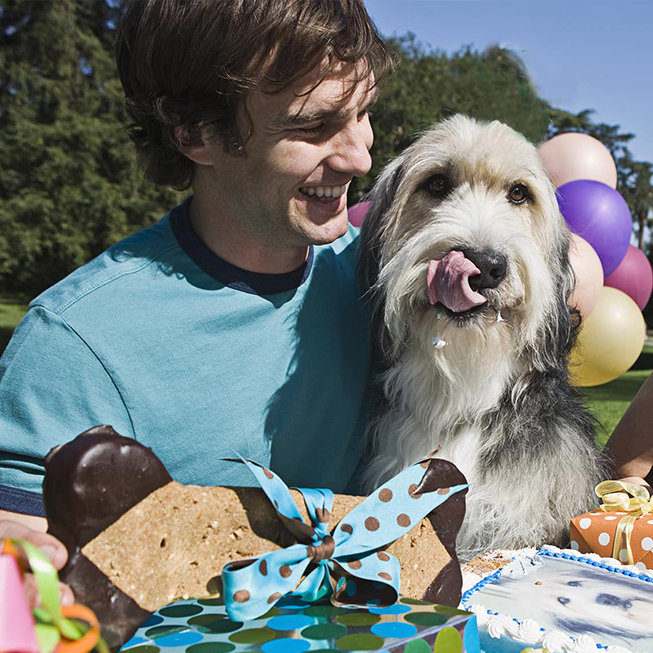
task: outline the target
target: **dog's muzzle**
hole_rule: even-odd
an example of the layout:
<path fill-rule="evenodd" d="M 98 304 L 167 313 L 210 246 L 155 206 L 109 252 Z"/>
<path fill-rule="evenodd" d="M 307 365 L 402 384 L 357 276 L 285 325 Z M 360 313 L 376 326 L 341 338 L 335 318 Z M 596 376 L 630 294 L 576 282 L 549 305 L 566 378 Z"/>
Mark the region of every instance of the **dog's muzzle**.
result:
<path fill-rule="evenodd" d="M 505 277 L 507 272 L 507 260 L 505 256 L 499 252 L 491 250 L 463 250 L 464 256 L 474 263 L 481 273 L 470 276 L 468 281 L 470 286 L 474 291 L 478 292 L 484 289 L 491 289 L 496 288 Z"/>

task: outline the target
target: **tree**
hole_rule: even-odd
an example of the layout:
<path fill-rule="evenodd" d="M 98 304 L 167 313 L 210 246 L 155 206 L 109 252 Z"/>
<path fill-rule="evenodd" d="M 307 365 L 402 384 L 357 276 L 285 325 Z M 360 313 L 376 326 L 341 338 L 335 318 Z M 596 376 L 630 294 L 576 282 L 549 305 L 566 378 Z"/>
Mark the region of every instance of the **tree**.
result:
<path fill-rule="evenodd" d="M 118 7 L 114 4 L 96 0 L 4 0 L 0 5 L 0 62 L 3 73 L 0 82 L 0 159 L 3 163 L 0 188 L 0 289 L 35 294 L 122 237 L 151 222 L 174 203 L 174 192 L 146 184 L 125 130 L 126 121 L 122 93 L 110 49 Z"/>
<path fill-rule="evenodd" d="M 373 111 L 372 121 L 375 131 L 375 142 L 372 153 L 374 165 L 368 176 L 355 181 L 349 201 L 358 201 L 369 188 L 383 166 L 412 142 L 419 133 L 434 123 L 456 113 L 463 113 L 482 120 L 501 120 L 522 133 L 533 142 L 540 142 L 546 133 L 549 118 L 547 104 L 538 97 L 521 60 L 509 50 L 494 45 L 481 54 L 467 47 L 451 56 L 438 51 L 427 50 L 410 34 L 405 37 L 387 41 L 397 63 L 395 70 L 383 83 L 379 100 Z"/>

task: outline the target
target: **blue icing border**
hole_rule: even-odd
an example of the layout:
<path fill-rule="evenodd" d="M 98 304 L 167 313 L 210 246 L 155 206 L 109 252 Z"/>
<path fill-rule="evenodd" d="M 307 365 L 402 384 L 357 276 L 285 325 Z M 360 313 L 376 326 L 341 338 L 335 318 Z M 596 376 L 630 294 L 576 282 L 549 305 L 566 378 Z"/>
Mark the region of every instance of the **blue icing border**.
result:
<path fill-rule="evenodd" d="M 650 575 L 638 574 L 617 564 L 618 566 L 611 565 L 602 561 L 606 559 L 598 561 L 588 558 L 586 554 L 580 554 L 568 553 L 564 550 L 554 551 L 550 549 L 543 548 L 538 550 L 536 554 L 544 557 L 559 558 L 580 562 L 588 565 L 600 568 L 644 581 L 653 585 L 653 579 Z"/>
<path fill-rule="evenodd" d="M 460 604 L 465 610 L 469 610 L 468 600 L 477 592 L 487 585 L 492 583 L 501 577 L 502 569 L 499 569 L 492 574 L 480 580 L 479 582 L 464 593 L 461 598 Z M 499 614 L 497 613 L 493 613 L 488 610 L 488 613 L 493 614 Z"/>

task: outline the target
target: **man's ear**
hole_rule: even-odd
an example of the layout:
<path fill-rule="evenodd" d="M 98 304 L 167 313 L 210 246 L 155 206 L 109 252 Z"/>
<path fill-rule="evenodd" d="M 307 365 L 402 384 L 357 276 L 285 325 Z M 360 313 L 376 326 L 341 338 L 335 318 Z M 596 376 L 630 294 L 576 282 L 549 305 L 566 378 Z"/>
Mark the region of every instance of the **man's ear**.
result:
<path fill-rule="evenodd" d="M 191 134 L 188 127 L 180 126 L 174 128 L 174 136 L 180 152 L 193 162 L 199 165 L 211 165 L 212 161 L 207 143 L 209 142 L 203 130 L 197 129 L 195 133 Z"/>

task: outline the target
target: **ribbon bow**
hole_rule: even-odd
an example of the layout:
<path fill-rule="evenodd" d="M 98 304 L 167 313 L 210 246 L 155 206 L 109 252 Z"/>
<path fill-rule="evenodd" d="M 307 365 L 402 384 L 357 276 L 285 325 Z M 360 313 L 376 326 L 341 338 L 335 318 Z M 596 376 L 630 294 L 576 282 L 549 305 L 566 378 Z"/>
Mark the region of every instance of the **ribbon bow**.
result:
<path fill-rule="evenodd" d="M 640 517 L 653 511 L 653 502 L 647 489 L 643 486 L 622 481 L 614 480 L 607 480 L 598 484 L 595 489 L 596 494 L 603 501 L 599 508 L 605 512 L 624 512 L 629 513 L 618 520 L 614 540 L 612 557 L 632 565 L 634 561 L 630 541 L 635 521 Z M 620 553 L 626 551 L 626 560 Z"/>
<path fill-rule="evenodd" d="M 1 634 L 0 651 L 24 650 L 45 653 L 86 653 L 94 648 L 103 653 L 108 653 L 108 648 L 100 636 L 100 625 L 94 613 L 88 608 L 79 604 L 64 606 L 60 605 L 58 575 L 50 561 L 39 548 L 24 540 L 7 539 L 1 540 L 0 557 L 3 561 L 3 581 L 5 592 L 11 592 L 11 596 L 0 596 L 0 622 L 11 623 L 12 627 Z M 40 602 L 30 615 L 22 588 L 21 577 L 29 568 L 35 580 Z M 79 622 L 86 622 L 87 626 Z"/>
<path fill-rule="evenodd" d="M 465 484 L 439 489 L 435 492 L 424 492 L 421 485 L 424 475 L 424 461 L 419 461 L 390 480 L 351 511 L 330 534 L 328 527 L 334 496 L 331 490 L 296 488 L 303 496 L 312 524 L 305 523 L 285 484 L 276 474 L 252 461 L 236 460 L 247 465 L 274 506 L 281 520 L 300 543 L 255 558 L 228 563 L 222 570 L 223 596 L 228 616 L 235 621 L 246 621 L 265 614 L 279 598 L 290 593 L 310 603 L 328 595 L 335 606 L 390 606 L 399 598 L 400 564 L 396 558 L 380 549 L 402 536 L 450 496 L 469 487 Z"/>

